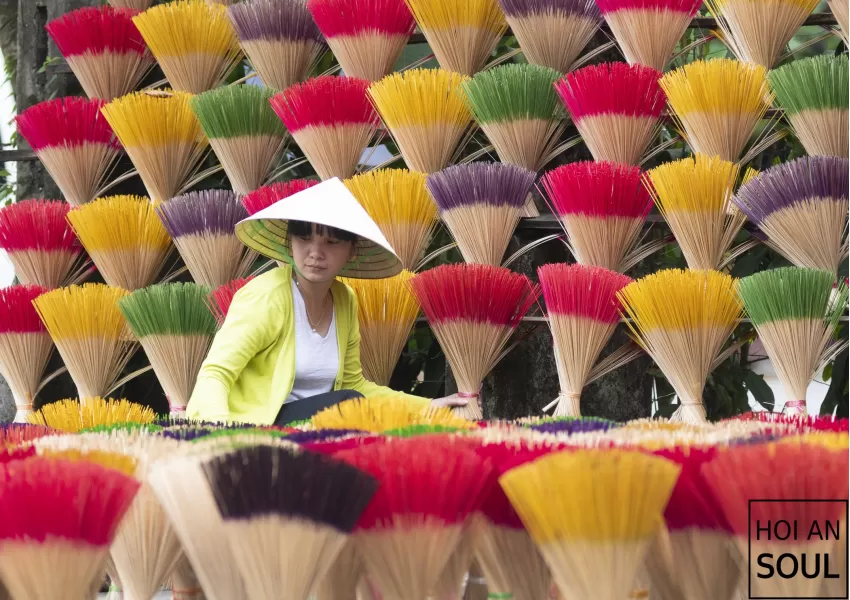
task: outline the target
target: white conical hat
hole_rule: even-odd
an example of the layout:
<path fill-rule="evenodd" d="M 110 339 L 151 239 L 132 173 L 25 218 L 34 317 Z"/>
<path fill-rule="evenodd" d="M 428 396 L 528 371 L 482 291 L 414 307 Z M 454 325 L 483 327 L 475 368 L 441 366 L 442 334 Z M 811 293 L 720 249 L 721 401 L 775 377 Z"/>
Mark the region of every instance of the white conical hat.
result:
<path fill-rule="evenodd" d="M 280 261 L 292 262 L 291 249 L 288 240 L 288 220 L 314 223 L 343 230 L 357 235 L 356 252 L 339 275 L 351 278 L 376 279 L 397 275 L 402 269 L 402 263 L 379 228 L 344 184 L 337 178 L 332 178 L 281 200 L 238 223 L 235 229 L 236 236 L 248 247 L 267 257 Z"/>

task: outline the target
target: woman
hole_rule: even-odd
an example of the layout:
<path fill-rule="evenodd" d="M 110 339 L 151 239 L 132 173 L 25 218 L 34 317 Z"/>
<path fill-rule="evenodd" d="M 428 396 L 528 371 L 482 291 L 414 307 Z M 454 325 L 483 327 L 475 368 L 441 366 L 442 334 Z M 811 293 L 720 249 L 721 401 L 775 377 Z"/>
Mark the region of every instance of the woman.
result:
<path fill-rule="evenodd" d="M 318 411 L 348 398 L 389 396 L 428 407 L 464 404 L 455 396 L 432 401 L 394 391 L 365 380 L 360 363 L 360 339 L 356 299 L 352 290 L 337 280 L 337 275 L 365 278 L 389 277 L 401 271 L 401 263 L 376 225 L 338 179 L 331 179 L 283 200 L 237 224 L 236 234 L 247 246 L 284 264 L 250 281 L 234 297 L 227 316 L 200 371 L 187 411 L 188 418 L 215 421 L 233 421 L 281 425 L 309 418 Z"/>

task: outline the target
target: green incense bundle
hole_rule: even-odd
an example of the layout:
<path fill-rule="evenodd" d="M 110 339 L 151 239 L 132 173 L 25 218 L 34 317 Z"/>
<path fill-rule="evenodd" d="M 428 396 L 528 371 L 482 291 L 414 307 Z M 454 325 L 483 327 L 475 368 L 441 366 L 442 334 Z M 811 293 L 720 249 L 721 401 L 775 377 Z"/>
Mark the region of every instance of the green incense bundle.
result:
<path fill-rule="evenodd" d="M 386 431 L 381 434 L 388 437 L 401 437 L 405 438 L 440 433 L 466 434 L 466 430 L 455 427 L 440 425 L 418 424 L 405 427 Z"/>
<path fill-rule="evenodd" d="M 231 183 L 234 191 L 241 196 L 260 187 L 265 181 L 284 146 L 286 139 L 286 130 L 269 103 L 274 91 L 269 88 L 251 85 L 231 85 L 217 88 L 196 96 L 191 100 L 190 105 Z"/>
<path fill-rule="evenodd" d="M 848 303 L 848 287 L 843 283 L 834 286 L 834 274 L 828 271 L 795 267 L 784 267 L 763 272 L 741 279 L 738 283 L 738 293 L 768 354 L 786 393 L 785 414 L 806 414 L 806 390 L 814 375 L 846 346 L 846 342 L 834 340 L 834 332 Z"/>
<path fill-rule="evenodd" d="M 836 56 L 818 56 L 797 60 L 770 72 L 767 78 L 776 96 L 776 102 L 785 112 L 797 136 L 809 155 L 847 157 L 850 146 L 848 139 L 848 108 L 850 104 L 850 73 L 847 54 Z"/>
<path fill-rule="evenodd" d="M 133 332 L 139 340 L 168 399 L 173 414 L 183 412 L 194 387 L 196 378 L 216 331 L 216 321 L 204 302 L 210 289 L 193 283 L 165 283 L 151 286 L 137 291 L 120 300 L 119 308 Z"/>

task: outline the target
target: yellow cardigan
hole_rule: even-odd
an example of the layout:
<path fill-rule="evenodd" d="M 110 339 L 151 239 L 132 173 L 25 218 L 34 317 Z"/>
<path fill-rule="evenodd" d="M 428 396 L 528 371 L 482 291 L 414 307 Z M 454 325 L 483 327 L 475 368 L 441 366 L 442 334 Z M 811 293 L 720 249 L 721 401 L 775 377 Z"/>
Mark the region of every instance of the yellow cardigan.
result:
<path fill-rule="evenodd" d="M 201 368 L 187 410 L 188 418 L 215 421 L 227 420 L 260 424 L 272 424 L 292 389 L 295 376 L 295 358 L 294 307 L 291 284 L 292 272 L 290 265 L 276 268 L 254 279 L 235 294 L 225 322 L 215 337 L 209 353 Z M 331 287 L 334 305 L 339 353 L 339 370 L 332 389 L 353 389 L 367 397 L 392 396 L 427 404 L 430 400 L 394 391 L 366 380 L 362 373 L 360 358 L 360 337 L 356 296 L 349 287 L 335 280 Z"/>

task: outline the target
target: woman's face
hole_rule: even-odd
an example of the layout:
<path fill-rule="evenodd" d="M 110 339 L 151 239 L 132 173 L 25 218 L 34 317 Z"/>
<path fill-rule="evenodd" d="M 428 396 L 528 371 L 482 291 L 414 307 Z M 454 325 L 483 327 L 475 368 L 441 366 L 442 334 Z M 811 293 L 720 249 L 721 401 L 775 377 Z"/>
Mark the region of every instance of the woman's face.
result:
<path fill-rule="evenodd" d="M 298 272 L 309 281 L 317 283 L 331 281 L 337 276 L 354 252 L 354 244 L 349 241 L 342 241 L 328 235 L 317 233 L 314 224 L 312 234 L 308 236 L 301 236 L 291 235 L 290 242 L 294 261 Z"/>

